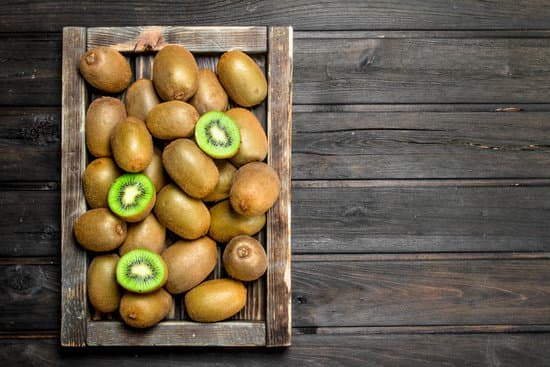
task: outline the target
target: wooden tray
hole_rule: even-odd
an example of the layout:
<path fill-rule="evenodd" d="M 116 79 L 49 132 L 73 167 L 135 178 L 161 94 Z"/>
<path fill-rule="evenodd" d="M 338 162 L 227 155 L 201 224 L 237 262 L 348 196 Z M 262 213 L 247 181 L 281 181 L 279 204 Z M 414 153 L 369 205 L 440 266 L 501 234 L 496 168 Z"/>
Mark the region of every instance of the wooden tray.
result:
<path fill-rule="evenodd" d="M 291 338 L 290 287 L 291 256 L 290 229 L 291 123 L 292 27 L 175 27 L 63 28 L 62 153 L 61 192 L 62 210 L 61 259 L 62 263 L 61 345 L 69 347 L 102 346 L 289 346 Z M 101 45 L 112 45 L 125 54 L 133 65 L 135 78 L 150 77 L 152 61 L 155 53 L 167 44 L 181 44 L 195 54 L 199 66 L 213 69 L 221 53 L 236 48 L 247 52 L 263 67 L 268 77 L 268 96 L 265 102 L 252 110 L 265 125 L 269 141 L 268 162 L 280 175 L 282 186 L 280 196 L 274 207 L 268 212 L 265 230 L 261 235 L 265 240 L 268 257 L 268 270 L 264 278 L 248 286 L 249 296 L 245 309 L 231 320 L 209 324 L 196 323 L 185 319 L 183 312 L 178 312 L 177 302 L 171 318 L 148 330 L 133 330 L 119 321 L 93 321 L 86 297 L 86 274 L 89 254 L 76 243 L 72 230 L 75 219 L 87 209 L 81 185 L 82 174 L 89 160 L 84 139 L 84 122 L 86 110 L 93 94 L 78 73 L 79 59 L 86 50 Z"/>

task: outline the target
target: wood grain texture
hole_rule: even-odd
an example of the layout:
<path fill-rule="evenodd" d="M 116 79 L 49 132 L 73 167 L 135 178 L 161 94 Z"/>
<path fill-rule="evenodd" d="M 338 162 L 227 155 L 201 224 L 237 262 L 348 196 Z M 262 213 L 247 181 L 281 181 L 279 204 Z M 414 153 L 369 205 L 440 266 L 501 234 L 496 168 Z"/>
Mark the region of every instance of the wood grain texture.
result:
<path fill-rule="evenodd" d="M 205 324 L 181 321 L 167 321 L 159 323 L 153 328 L 146 330 L 132 330 L 120 322 L 99 321 L 101 322 L 89 322 L 87 326 L 87 345 L 92 346 L 212 346 L 250 347 L 266 345 L 266 327 L 264 322 L 244 321 L 229 321 Z"/>
<path fill-rule="evenodd" d="M 324 33 L 324 38 L 295 39 L 295 77 L 294 102 L 298 104 L 346 104 L 381 103 L 546 103 L 544 96 L 550 92 L 550 80 L 546 61 L 550 56 L 550 41 L 545 38 L 536 39 L 444 38 L 432 38 L 428 34 L 423 38 L 386 38 L 384 34 L 376 38 L 357 38 L 356 34 L 349 38 L 349 32 Z"/>
<path fill-rule="evenodd" d="M 293 153 L 293 178 L 302 180 L 321 179 L 384 179 L 481 178 L 508 178 L 549 177 L 550 173 L 550 123 L 546 112 L 521 112 L 517 113 L 479 112 L 373 112 L 368 111 L 362 112 L 299 112 L 294 114 Z"/>
<path fill-rule="evenodd" d="M 86 1 L 64 4 L 62 8 L 55 2 L 40 2 L 35 0 L 23 2 L 3 1 L 0 10 L 3 15 L 2 31 L 35 32 L 60 31 L 62 26 L 73 24 L 84 26 L 170 25 L 176 24 L 191 25 L 292 25 L 297 29 L 325 30 L 358 29 L 547 29 L 550 12 L 546 3 L 540 0 L 529 0 L 520 2 L 491 0 L 480 2 L 476 1 L 444 2 L 433 0 L 419 0 L 407 2 L 380 0 L 366 2 L 358 0 L 311 2 L 303 0 L 273 2 L 269 1 L 257 1 L 250 3 L 235 0 L 200 3 L 192 1 L 134 1 L 131 5 L 117 4 L 106 1 Z"/>
<path fill-rule="evenodd" d="M 508 330 L 501 325 L 519 326 L 525 331 L 537 331 L 539 326 L 550 324 L 549 285 L 550 259 L 511 259 L 507 260 L 483 259 L 434 259 L 430 260 L 396 259 L 366 260 L 360 257 L 340 259 L 329 254 L 310 261 L 294 260 L 292 266 L 292 324 L 294 328 L 308 328 L 310 333 L 319 328 L 341 328 L 340 333 L 347 327 L 378 327 L 377 333 L 393 333 L 392 328 L 384 331 L 384 327 L 406 326 L 411 327 L 424 326 L 422 333 L 438 332 L 440 326 L 487 326 L 473 330 L 477 332 L 496 332 Z M 4 298 L 0 298 L 0 329 L 13 332 L 33 330 L 37 332 L 57 329 L 60 297 L 57 265 L 0 265 Z M 101 329 L 97 323 L 87 329 L 97 327 L 89 341 L 95 344 L 121 344 L 115 338 L 118 333 L 133 343 L 140 343 L 138 336 L 166 345 L 179 341 L 192 341 L 192 333 L 183 332 L 172 341 L 161 339 L 169 336 L 161 329 L 143 334 L 127 332 L 122 323 L 112 323 Z M 223 341 L 227 345 L 239 329 L 232 322 L 214 326 L 206 326 L 204 331 L 211 343 Z M 259 325 L 246 329 L 244 339 L 259 341 Z M 467 332 L 467 329 L 454 328 L 456 332 Z M 29 302 L 37 297 L 41 302 Z M 413 328 L 410 332 L 420 332 Z M 453 332 L 452 328 L 443 332 Z"/>
<path fill-rule="evenodd" d="M 122 52 L 136 53 L 158 51 L 168 44 L 182 44 L 190 51 L 194 53 L 219 53 L 235 48 L 247 53 L 265 53 L 267 49 L 266 27 L 217 27 L 151 26 L 149 27 L 105 27 L 87 28 L 87 49 L 99 46 L 112 46 Z"/>
<path fill-rule="evenodd" d="M 95 367 L 99 365 L 109 365 L 165 367 L 221 365 L 230 366 L 250 366 L 297 365 L 310 367 L 319 366 L 400 366 L 423 367 L 427 365 L 462 366 L 491 366 L 514 367 L 524 364 L 535 367 L 546 366 L 550 355 L 550 334 L 546 333 L 534 334 L 518 334 L 426 335 L 293 335 L 293 347 L 284 350 L 240 349 L 208 349 L 196 348 L 188 349 L 176 348 L 162 349 L 162 355 L 154 348 L 125 349 L 117 348 L 96 348 L 92 351 L 68 351 L 60 350 L 57 339 L 20 340 L 16 339 L 0 339 L 0 358 L 8 365 L 49 367 L 54 366 L 68 366 Z"/>
<path fill-rule="evenodd" d="M 316 187 L 297 188 L 293 190 L 292 224 L 293 253 L 313 253 L 440 252 L 541 251 L 549 251 L 550 228 L 548 224 L 548 204 L 550 200 L 550 190 L 549 186 L 525 187 L 375 187 Z"/>
<path fill-rule="evenodd" d="M 77 245 L 72 229 L 74 221 L 85 211 L 86 205 L 83 193 L 81 189 L 81 176 L 85 168 L 86 150 L 84 138 L 84 123 L 87 95 L 84 82 L 78 73 L 79 60 L 85 50 L 86 36 L 85 29 L 73 27 L 64 28 L 63 47 L 62 125 L 61 196 L 61 256 L 62 286 L 61 295 L 62 299 L 61 308 L 61 345 L 69 347 L 84 346 L 86 338 L 86 286 L 87 256 L 85 251 Z"/>
<path fill-rule="evenodd" d="M 289 346 L 291 342 L 291 315 L 290 304 L 291 282 L 290 276 L 291 272 L 291 165 L 292 103 L 292 74 L 293 64 L 292 27 L 270 27 L 268 35 L 269 50 L 268 55 L 268 107 L 267 133 L 269 145 L 267 162 L 278 174 L 281 184 L 281 189 L 277 200 L 268 212 L 266 228 L 267 238 L 267 258 L 268 262 L 267 277 L 266 336 L 266 346 L 271 347 Z"/>

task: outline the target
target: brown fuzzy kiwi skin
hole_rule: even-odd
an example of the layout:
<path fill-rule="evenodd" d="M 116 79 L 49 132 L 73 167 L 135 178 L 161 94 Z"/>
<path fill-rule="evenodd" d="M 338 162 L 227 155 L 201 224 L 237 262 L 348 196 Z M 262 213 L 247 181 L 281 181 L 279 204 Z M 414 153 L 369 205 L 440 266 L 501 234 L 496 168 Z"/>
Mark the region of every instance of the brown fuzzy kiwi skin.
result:
<path fill-rule="evenodd" d="M 210 208 L 211 224 L 208 233 L 209 236 L 219 243 L 225 243 L 230 241 L 234 237 L 240 235 L 253 235 L 259 232 L 264 226 L 266 222 L 266 215 L 264 214 L 252 217 L 240 215 L 232 209 L 229 200 L 223 200 Z"/>
<path fill-rule="evenodd" d="M 206 196 L 202 198 L 203 201 L 208 202 L 217 202 L 228 198 L 229 196 L 232 181 L 237 170 L 235 166 L 227 160 L 215 160 L 215 163 L 218 169 L 219 173 L 219 178 L 217 183 L 212 192 Z"/>
<path fill-rule="evenodd" d="M 225 248 L 222 257 L 224 267 L 230 277 L 243 281 L 253 281 L 259 278 L 266 272 L 267 266 L 267 255 L 262 245 L 255 238 L 244 235 L 233 237 Z"/>
<path fill-rule="evenodd" d="M 122 243 L 126 237 L 127 231 L 127 227 L 126 223 L 116 216 L 107 208 L 95 208 L 87 211 L 80 215 L 75 222 L 73 228 L 74 234 L 77 241 L 83 248 L 95 252 L 107 252 L 117 249 Z"/>
<path fill-rule="evenodd" d="M 249 107 L 254 106 L 262 102 L 267 97 L 267 81 L 265 76 L 257 64 L 250 56 L 239 50 L 232 50 L 223 54 L 220 58 L 217 64 L 217 75 L 222 85 L 230 98 L 239 105 L 245 107 Z"/>
<path fill-rule="evenodd" d="M 111 158 L 107 157 L 102 157 L 94 160 L 88 164 L 83 174 L 82 182 L 84 194 L 87 203 L 92 208 L 108 207 L 107 195 L 112 184 L 122 173 L 122 172 Z"/>
<path fill-rule="evenodd" d="M 190 139 L 182 138 L 173 141 L 165 147 L 162 156 L 163 165 L 167 173 L 178 186 L 190 196 L 196 198 L 202 198 L 213 191 L 219 179 L 219 172 L 212 158 L 202 151 L 195 142 Z"/>
<path fill-rule="evenodd" d="M 162 225 L 182 238 L 192 240 L 206 235 L 210 226 L 211 221 L 210 212 L 202 200 L 193 198 L 188 195 L 175 184 L 170 183 L 163 188 L 158 194 L 154 210 L 155 216 Z"/>
<path fill-rule="evenodd" d="M 150 110 L 146 118 L 146 124 L 152 135 L 159 139 L 168 140 L 193 136 L 195 125 L 200 116 L 196 109 L 189 103 L 177 100 L 160 103 Z"/>
<path fill-rule="evenodd" d="M 144 122 L 133 117 L 128 117 L 126 120 L 118 124 L 113 130 L 111 137 L 111 146 L 114 159 L 118 166 L 125 171 L 134 173 L 143 171 L 151 162 L 154 149 L 152 137 L 147 128 Z"/>
<path fill-rule="evenodd" d="M 224 320 L 238 313 L 246 304 L 247 291 L 242 282 L 231 279 L 222 278 L 205 281 L 187 292 L 184 298 L 186 312 L 193 321 L 202 322 L 215 322 Z"/>
<path fill-rule="evenodd" d="M 151 161 L 149 165 L 144 169 L 142 173 L 149 177 L 153 183 L 157 193 L 161 189 L 166 185 L 168 181 L 166 176 L 162 162 L 162 152 L 156 147 L 154 147 L 153 156 Z"/>
<path fill-rule="evenodd" d="M 230 202 L 232 207 L 237 213 L 247 216 L 256 216 L 267 212 L 273 205 L 277 199 L 281 189 L 281 184 L 277 173 L 272 167 L 262 162 L 250 162 L 245 165 L 240 167 L 235 174 L 230 192 Z"/>
<path fill-rule="evenodd" d="M 214 269 L 217 263 L 218 258 L 217 243 L 208 237 L 202 237 L 192 241 L 179 240 L 167 247 L 161 255 L 167 264 L 168 272 L 168 280 L 165 287 L 170 293 L 175 294 L 182 293 L 200 284 Z"/>
<path fill-rule="evenodd" d="M 144 122 L 149 111 L 161 102 L 155 90 L 151 80 L 142 78 L 132 83 L 128 88 L 125 95 L 125 105 L 128 116 L 136 117 Z"/>
<path fill-rule="evenodd" d="M 228 98 L 227 94 L 220 83 L 215 73 L 208 69 L 200 69 L 198 76 L 198 89 L 189 102 L 191 104 L 195 107 L 199 114 L 202 115 L 210 111 L 225 111 L 228 107 Z"/>
<path fill-rule="evenodd" d="M 198 87 L 198 67 L 195 59 L 192 53 L 183 46 L 171 44 L 164 47 L 156 54 L 153 64 L 153 83 L 158 94 L 163 101 L 177 100 L 186 101 L 194 95 Z"/>
<path fill-rule="evenodd" d="M 130 292 L 126 292 L 122 297 L 120 303 L 119 312 L 122 319 L 127 325 L 136 328 L 148 328 L 154 326 L 167 317 L 172 307 L 173 299 L 171 295 L 161 287 L 159 290 L 150 293 L 142 294 L 138 294 Z"/>
<path fill-rule="evenodd" d="M 151 213 L 142 221 L 135 223 L 128 224 L 127 229 L 127 234 L 126 238 L 122 244 L 118 249 L 118 251 L 121 256 L 130 251 L 139 248 L 146 249 L 158 254 L 162 253 L 166 247 L 165 245 L 166 233 L 166 229 L 163 225 L 159 223 L 155 216 Z"/>
<path fill-rule="evenodd" d="M 130 65 L 121 53 L 112 47 L 98 46 L 86 52 L 81 58 L 79 68 L 81 74 L 88 83 L 97 89 L 109 93 L 117 93 L 122 91 L 127 88 L 131 81 L 132 77 L 132 73 Z"/>
<path fill-rule="evenodd" d="M 118 309 L 122 293 L 121 289 L 116 280 L 116 266 L 120 257 L 115 254 L 107 254 L 105 255 L 98 255 L 92 259 L 87 271 L 87 292 L 89 301 L 96 311 L 103 313 L 110 313 L 114 312 Z"/>
<path fill-rule="evenodd" d="M 118 99 L 109 96 L 96 98 L 89 106 L 86 113 L 85 122 L 85 139 L 88 150 L 93 157 L 104 157 L 111 156 L 112 152 L 110 142 L 110 137 L 115 126 L 121 122 L 125 121 L 127 117 L 124 104 Z"/>
<path fill-rule="evenodd" d="M 227 110 L 226 114 L 238 125 L 241 137 L 241 141 L 239 149 L 236 155 L 230 158 L 230 160 L 234 165 L 238 167 L 253 161 L 262 161 L 266 158 L 268 151 L 268 141 L 267 136 L 261 124 L 255 115 L 250 110 L 238 107 Z"/>

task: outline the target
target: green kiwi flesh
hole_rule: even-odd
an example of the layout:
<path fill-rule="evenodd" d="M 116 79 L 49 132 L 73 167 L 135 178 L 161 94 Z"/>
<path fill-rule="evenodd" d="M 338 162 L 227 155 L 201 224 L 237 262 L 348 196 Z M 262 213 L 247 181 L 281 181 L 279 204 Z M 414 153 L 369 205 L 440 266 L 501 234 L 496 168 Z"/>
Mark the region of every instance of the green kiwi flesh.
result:
<path fill-rule="evenodd" d="M 156 198 L 156 190 L 154 185 L 150 178 L 143 174 L 139 173 L 128 173 L 122 175 L 116 179 L 109 189 L 108 198 L 108 204 L 111 211 L 122 219 L 128 222 L 139 222 L 149 215 L 154 205 Z"/>
<path fill-rule="evenodd" d="M 240 134 L 238 126 L 232 119 L 223 112 L 219 111 L 210 111 L 200 117 L 195 126 L 195 139 L 198 145 L 205 153 L 214 158 L 220 159 L 229 158 L 237 154 L 240 144 Z"/>
<path fill-rule="evenodd" d="M 167 280 L 168 274 L 167 266 L 161 256 L 151 251 L 144 249 L 135 249 L 123 255 L 117 263 L 116 272 L 116 278 L 118 283 L 127 290 L 136 293 L 149 293 L 157 290 L 164 286 Z"/>

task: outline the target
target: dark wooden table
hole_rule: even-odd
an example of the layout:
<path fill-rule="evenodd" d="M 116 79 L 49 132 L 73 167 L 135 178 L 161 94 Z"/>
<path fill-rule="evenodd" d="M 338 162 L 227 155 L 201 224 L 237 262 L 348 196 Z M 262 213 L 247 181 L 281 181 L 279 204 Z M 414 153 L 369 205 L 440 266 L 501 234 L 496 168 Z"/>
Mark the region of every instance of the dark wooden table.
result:
<path fill-rule="evenodd" d="M 134 366 L 182 366 L 353 365 L 427 365 L 540 366 L 550 364 L 550 63 L 550 8 L 546 1 L 438 1 L 327 1 L 319 4 L 300 0 L 267 2 L 213 1 L 174 2 L 150 0 L 125 4 L 112 2 L 8 1 L 0 2 L 0 225 L 3 243 L 0 247 L 0 359 L 2 366 Z M 294 29 L 294 72 L 292 206 L 292 287 L 293 345 L 287 349 L 88 348 L 80 351 L 59 348 L 60 301 L 60 192 L 61 28 L 68 25 L 85 26 L 174 25 L 292 25 Z"/>

